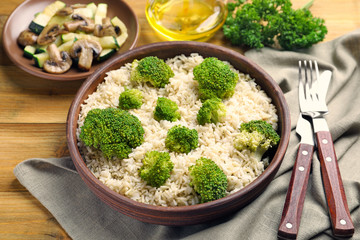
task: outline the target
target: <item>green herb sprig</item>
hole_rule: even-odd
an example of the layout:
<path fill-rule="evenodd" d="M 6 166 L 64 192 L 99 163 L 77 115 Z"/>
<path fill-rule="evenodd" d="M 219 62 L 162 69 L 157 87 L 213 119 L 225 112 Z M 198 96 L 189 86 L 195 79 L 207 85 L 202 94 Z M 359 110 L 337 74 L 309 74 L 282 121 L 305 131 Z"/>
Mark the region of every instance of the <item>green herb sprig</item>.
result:
<path fill-rule="evenodd" d="M 307 48 L 323 40 L 327 32 L 324 19 L 318 18 L 313 16 L 309 9 L 313 2 L 313 0 L 306 4 L 302 8 L 293 10 L 291 0 L 254 0 L 250 2 L 246 0 L 238 0 L 227 4 L 228 10 L 228 15 L 223 28 L 224 36 L 234 45 L 243 45 L 251 48 L 255 48 L 259 49 L 265 46 L 274 46 L 276 42 L 282 48 L 286 50 L 291 50 L 303 48 Z"/>

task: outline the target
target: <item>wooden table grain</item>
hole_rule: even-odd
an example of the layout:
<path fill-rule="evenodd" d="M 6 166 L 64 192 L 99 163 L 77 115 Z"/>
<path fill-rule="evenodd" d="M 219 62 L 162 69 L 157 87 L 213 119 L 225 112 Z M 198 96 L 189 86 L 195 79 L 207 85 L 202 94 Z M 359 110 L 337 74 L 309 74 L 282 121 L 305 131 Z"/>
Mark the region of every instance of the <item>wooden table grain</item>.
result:
<path fill-rule="evenodd" d="M 71 239 L 47 209 L 40 204 L 18 181 L 13 174 L 13 169 L 17 164 L 26 159 L 36 157 L 44 158 L 68 156 L 68 151 L 66 143 L 65 125 L 68 109 L 75 94 L 83 81 L 60 82 L 37 78 L 23 71 L 14 65 L 6 55 L 1 43 L 0 52 L 0 194 L 0 239 Z M 328 31 L 325 41 L 331 40 L 356 29 L 360 27 L 360 2 L 356 0 L 315 0 L 311 9 L 314 15 L 325 19 Z M 146 1 L 142 0 L 135 1 L 125 0 L 133 8 L 139 19 L 141 30 L 138 46 L 154 42 L 162 41 L 147 23 L 144 12 Z M 1 34 L 6 20 L 11 13 L 22 1 L 18 0 L 2 0 L 0 6 L 0 30 Z M 220 31 L 208 42 L 228 47 L 234 50 L 242 52 L 241 48 L 232 46 L 223 37 L 223 33 Z M 300 7 L 309 0 L 293 0 L 294 8 Z"/>

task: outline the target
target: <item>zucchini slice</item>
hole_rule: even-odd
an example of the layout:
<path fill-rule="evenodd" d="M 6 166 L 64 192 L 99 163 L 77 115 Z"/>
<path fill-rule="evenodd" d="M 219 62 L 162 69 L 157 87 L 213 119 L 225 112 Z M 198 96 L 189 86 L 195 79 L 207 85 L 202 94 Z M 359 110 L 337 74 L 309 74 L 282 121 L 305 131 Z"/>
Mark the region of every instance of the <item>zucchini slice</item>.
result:
<path fill-rule="evenodd" d="M 118 26 L 120 28 L 121 32 L 121 33 L 125 33 L 123 32 L 127 33 L 127 29 L 125 24 L 116 16 L 114 17 L 109 21 L 111 22 L 113 26 Z"/>
<path fill-rule="evenodd" d="M 62 34 L 61 37 L 63 43 L 70 41 L 74 41 L 76 38 L 76 34 L 74 33 L 65 33 L 67 34 Z"/>
<path fill-rule="evenodd" d="M 52 18 L 47 15 L 42 13 L 41 13 L 37 15 L 34 20 L 30 23 L 29 27 L 30 31 L 31 31 L 39 35 L 48 23 L 50 20 Z"/>
<path fill-rule="evenodd" d="M 71 16 L 72 15 L 64 16 L 60 16 L 54 15 L 50 20 L 48 23 L 48 25 L 56 23 L 57 24 L 60 26 L 64 26 L 62 25 L 66 22 L 74 21 L 73 20 Z"/>
<path fill-rule="evenodd" d="M 35 54 L 36 50 L 37 49 L 33 46 L 29 45 L 25 47 L 24 50 L 24 56 L 27 58 L 32 59 L 34 54 Z"/>
<path fill-rule="evenodd" d="M 105 36 L 100 38 L 99 37 L 99 42 L 101 46 L 103 49 L 110 48 L 118 48 L 120 47 L 117 41 L 117 38 L 112 36 Z"/>
<path fill-rule="evenodd" d="M 49 59 L 49 54 L 46 52 L 43 53 L 35 54 L 34 53 L 33 57 L 35 61 L 35 65 L 40 68 L 43 68 L 43 66 L 45 62 L 45 61 Z"/>
<path fill-rule="evenodd" d="M 128 34 L 126 33 L 124 33 L 122 34 L 116 38 L 119 48 L 123 45 L 126 40 L 128 36 Z"/>
<path fill-rule="evenodd" d="M 94 17 L 95 24 L 102 24 L 102 19 L 106 17 L 107 13 L 107 9 L 108 5 L 104 3 L 99 3 Z"/>
<path fill-rule="evenodd" d="M 100 42 L 100 38 L 93 35 L 82 33 L 66 33 L 61 36 L 62 41 L 65 42 L 77 40 L 82 39 L 91 39 Z M 111 37 L 112 39 L 112 36 L 108 36 L 106 37 Z"/>
<path fill-rule="evenodd" d="M 64 2 L 60 1 L 56 1 L 45 7 L 45 8 L 42 13 L 37 14 L 33 21 L 30 23 L 29 28 L 31 31 L 37 34 L 40 34 L 41 32 L 58 10 L 66 6 L 66 5 Z"/>
<path fill-rule="evenodd" d="M 63 43 L 62 42 L 61 36 L 57 36 L 55 41 L 53 42 L 57 45 L 55 46 L 59 46 Z"/>
<path fill-rule="evenodd" d="M 70 50 L 73 45 L 74 41 L 68 41 L 64 43 L 58 47 L 59 51 L 64 51 L 69 52 Z"/>
<path fill-rule="evenodd" d="M 88 8 L 77 8 L 76 10 L 75 8 L 73 14 L 79 14 L 86 17 L 87 18 L 88 18 L 92 19 L 94 15 L 93 14 L 93 13 L 92 9 Z"/>
<path fill-rule="evenodd" d="M 60 1 L 56 1 L 50 4 L 51 5 L 46 6 L 42 13 L 47 15 L 51 17 L 54 16 L 57 11 L 65 7 L 67 5 L 64 2 Z"/>
<path fill-rule="evenodd" d="M 124 23 L 116 16 L 110 20 L 113 26 L 117 26 L 119 27 L 121 32 L 120 36 L 118 36 L 116 40 L 117 40 L 118 46 L 119 48 L 123 45 L 126 40 L 128 36 L 127 29 Z"/>
<path fill-rule="evenodd" d="M 115 52 L 116 54 L 116 49 L 103 49 L 98 58 L 98 62 L 99 61 L 101 62 L 106 60 L 109 59 Z"/>
<path fill-rule="evenodd" d="M 44 45 L 46 46 L 37 46 L 36 49 L 35 54 L 47 52 L 46 51 L 48 45 Z"/>
<path fill-rule="evenodd" d="M 94 19 L 95 14 L 97 10 L 97 7 L 95 3 L 93 1 L 91 4 L 90 2 L 87 6 L 87 8 L 91 9 L 92 11 L 92 17 L 90 18 Z"/>
<path fill-rule="evenodd" d="M 82 39 L 91 39 L 99 42 L 103 49 L 110 48 L 118 48 L 120 47 L 117 41 L 117 38 L 112 36 L 105 36 L 100 38 L 92 35 L 87 34 L 75 33 L 66 33 L 68 34 L 63 34 L 61 37 L 63 42 L 74 41 Z"/>

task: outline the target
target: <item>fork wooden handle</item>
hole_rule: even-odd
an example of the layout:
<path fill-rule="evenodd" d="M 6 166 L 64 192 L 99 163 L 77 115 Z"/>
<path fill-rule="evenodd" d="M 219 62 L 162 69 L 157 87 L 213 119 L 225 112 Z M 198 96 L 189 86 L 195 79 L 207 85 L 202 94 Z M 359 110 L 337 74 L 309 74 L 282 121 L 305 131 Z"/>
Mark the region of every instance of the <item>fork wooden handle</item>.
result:
<path fill-rule="evenodd" d="M 314 147 L 313 145 L 305 144 L 300 144 L 290 180 L 289 187 L 287 193 L 283 211 L 278 231 L 278 237 L 285 239 L 296 239 L 299 228 L 306 193 L 310 171 Z"/>
<path fill-rule="evenodd" d="M 330 132 L 326 131 L 320 131 L 316 133 L 318 145 L 318 149 L 321 166 L 322 177 L 329 211 L 332 225 L 333 233 L 335 236 L 344 237 L 351 237 L 354 233 L 354 228 L 353 224 L 348 207 L 344 189 L 340 173 L 332 138 Z"/>

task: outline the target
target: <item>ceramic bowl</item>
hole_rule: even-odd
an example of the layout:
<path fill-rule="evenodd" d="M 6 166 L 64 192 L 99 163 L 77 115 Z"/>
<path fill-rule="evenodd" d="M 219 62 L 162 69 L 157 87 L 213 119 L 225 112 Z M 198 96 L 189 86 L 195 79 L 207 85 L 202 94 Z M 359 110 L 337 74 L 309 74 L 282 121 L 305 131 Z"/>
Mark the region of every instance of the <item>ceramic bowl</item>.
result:
<path fill-rule="evenodd" d="M 108 4 L 107 16 L 110 17 L 118 16 L 124 23 L 128 31 L 128 38 L 118 51 L 106 61 L 99 63 L 94 63 L 89 72 L 83 72 L 74 67 L 65 73 L 61 74 L 53 74 L 43 71 L 43 69 L 36 67 L 33 59 L 28 59 L 23 56 L 24 51 L 17 43 L 17 39 L 20 33 L 27 28 L 33 19 L 35 14 L 42 11 L 48 5 L 54 2 L 54 0 L 26 0 L 15 9 L 9 17 L 6 22 L 3 29 L 3 45 L 6 53 L 12 62 L 23 70 L 38 77 L 53 80 L 64 81 L 85 79 L 98 69 L 107 64 L 107 62 L 119 55 L 135 47 L 138 40 L 139 32 L 139 25 L 137 17 L 130 7 L 123 1 L 111 0 L 96 0 L 92 1 L 84 0 L 64 0 L 62 1 L 69 5 L 79 3 L 87 4 L 93 1 L 95 4 L 104 3 Z"/>
<path fill-rule="evenodd" d="M 74 163 L 81 177 L 90 189 L 103 201 L 111 207 L 124 214 L 144 222 L 156 224 L 169 225 L 175 226 L 197 224 L 212 220 L 235 212 L 251 202 L 263 192 L 272 180 L 280 166 L 288 145 L 290 134 L 290 115 L 288 107 L 282 92 L 280 88 L 268 74 L 257 65 L 239 53 L 223 47 L 207 43 L 191 42 L 162 42 L 143 46 L 129 51 L 120 55 L 109 61 L 103 66 L 95 71 L 83 84 L 80 88 L 69 110 L 67 122 L 67 137 L 69 150 Z M 80 111 L 81 105 L 88 96 L 95 91 L 99 83 L 101 83 L 108 72 L 119 68 L 125 64 L 131 62 L 135 59 L 140 59 L 147 56 L 157 56 L 164 59 L 171 58 L 181 54 L 189 55 L 192 53 L 198 53 L 204 57 L 215 57 L 230 62 L 236 69 L 251 75 L 272 100 L 277 109 L 277 113 L 279 118 L 278 129 L 281 140 L 271 157 L 271 161 L 269 165 L 263 173 L 251 183 L 237 192 L 217 200 L 201 204 L 189 206 L 171 207 L 156 206 L 137 202 L 113 191 L 98 180 L 92 173 L 86 165 L 77 145 L 76 133 L 78 116 Z"/>

